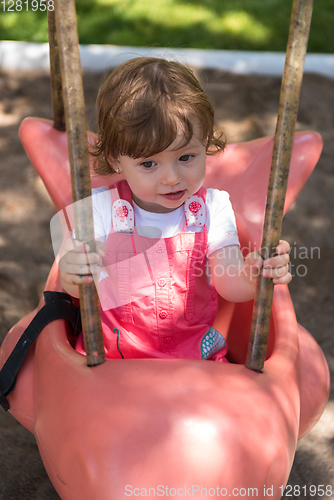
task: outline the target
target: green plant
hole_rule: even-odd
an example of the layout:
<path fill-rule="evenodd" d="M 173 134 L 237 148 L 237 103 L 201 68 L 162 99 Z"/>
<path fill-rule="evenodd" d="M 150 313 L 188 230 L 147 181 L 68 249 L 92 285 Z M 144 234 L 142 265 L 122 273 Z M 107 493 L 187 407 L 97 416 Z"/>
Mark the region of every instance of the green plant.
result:
<path fill-rule="evenodd" d="M 292 0 L 102 0 L 77 0 L 78 25 L 80 44 L 110 44 L 134 46 L 154 46 L 236 50 L 285 51 L 291 14 Z M 1 38 L 7 40 L 21 40 L 39 42 L 47 42 L 47 28 L 46 13 L 38 9 L 34 12 L 32 8 L 33 0 L 1 0 L 0 5 L 0 28 Z M 334 39 L 332 32 L 334 21 L 334 11 L 331 0 L 317 0 L 315 4 L 308 51 L 322 53 L 334 53 Z M 7 10 L 11 4 L 14 11 Z M 16 10 L 20 4 L 22 9 Z"/>

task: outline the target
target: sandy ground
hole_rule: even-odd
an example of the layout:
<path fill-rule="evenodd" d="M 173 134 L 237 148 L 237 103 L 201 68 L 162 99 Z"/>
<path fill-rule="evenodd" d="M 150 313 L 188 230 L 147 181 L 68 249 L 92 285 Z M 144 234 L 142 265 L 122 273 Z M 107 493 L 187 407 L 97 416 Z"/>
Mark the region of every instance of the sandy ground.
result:
<path fill-rule="evenodd" d="M 0 152 L 1 156 L 0 177 L 0 342 L 12 325 L 36 306 L 53 259 L 49 229 L 49 222 L 54 213 L 54 209 L 42 184 L 26 156 L 17 136 L 18 125 L 25 116 L 51 117 L 49 76 L 44 73 L 0 73 Z M 315 75 L 306 75 L 303 84 L 297 130 L 311 129 L 320 132 L 324 140 L 324 151 L 317 167 L 301 194 L 285 218 L 283 235 L 294 246 L 293 263 L 305 265 L 308 273 L 302 278 L 295 278 L 290 287 L 298 320 L 313 334 L 325 353 L 332 375 L 334 371 L 333 301 L 334 297 L 332 252 L 334 245 L 333 217 L 334 209 L 334 175 L 332 164 L 334 149 L 334 81 Z M 238 76 L 216 71 L 203 71 L 198 75 L 216 104 L 218 125 L 224 128 L 229 142 L 245 141 L 273 133 L 275 128 L 280 82 L 279 78 L 252 76 Z M 59 498 L 45 473 L 33 436 L 23 428 L 7 413 L 0 411 L 0 500 L 55 500 Z M 286 498 L 334 498 L 334 493 L 312 494 L 313 489 L 299 490 L 294 486 L 328 485 L 334 487 L 334 405 L 332 392 L 326 411 L 314 430 L 299 442 L 289 482 L 293 488 L 287 490 Z M 87 118 L 90 128 L 95 129 L 95 98 L 102 75 L 86 74 L 84 78 Z M 312 257 L 311 250 L 319 248 Z"/>

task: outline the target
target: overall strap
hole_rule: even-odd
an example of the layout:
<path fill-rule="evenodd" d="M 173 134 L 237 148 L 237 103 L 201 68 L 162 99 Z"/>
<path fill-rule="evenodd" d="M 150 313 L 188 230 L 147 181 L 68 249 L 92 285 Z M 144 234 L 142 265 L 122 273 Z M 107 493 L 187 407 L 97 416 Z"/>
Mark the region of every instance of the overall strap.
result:
<path fill-rule="evenodd" d="M 128 184 L 125 180 L 123 180 L 109 186 L 109 188 L 112 200 L 112 203 L 119 199 L 123 199 L 130 203 L 132 206 L 132 197 L 130 188 Z"/>
<path fill-rule="evenodd" d="M 44 291 L 45 304 L 38 312 L 21 336 L 5 363 L 0 372 L 0 403 L 6 412 L 9 408 L 9 404 L 6 397 L 14 388 L 17 375 L 25 359 L 29 349 L 34 341 L 45 326 L 57 319 L 67 319 L 70 323 L 74 331 L 78 333 L 81 331 L 81 327 L 80 308 L 74 305 L 70 296 L 65 293 L 50 291 Z"/>
<path fill-rule="evenodd" d="M 202 186 L 195 194 L 196 195 L 202 198 L 205 204 L 206 200 L 207 190 L 206 188 Z"/>
<path fill-rule="evenodd" d="M 193 316 L 195 305 L 195 288 L 196 276 L 198 271 L 197 267 L 200 262 L 201 267 L 205 259 L 207 247 L 207 239 L 208 237 L 206 223 L 206 189 L 202 186 L 195 194 L 186 200 L 184 207 L 186 223 L 183 229 L 183 232 L 192 226 L 202 227 L 204 230 L 199 233 L 195 233 L 195 240 L 194 251 L 191 252 L 188 264 L 188 289 L 186 298 L 185 319 L 190 321 Z"/>
<path fill-rule="evenodd" d="M 182 231 L 186 231 L 186 227 L 196 226 L 204 228 L 206 223 L 206 189 L 202 186 L 197 192 L 186 200 L 184 204 L 185 220 L 185 225 Z"/>
<path fill-rule="evenodd" d="M 133 233 L 134 229 L 134 213 L 130 188 L 127 182 L 124 180 L 110 186 L 109 189 L 111 198 L 112 212 L 111 216 L 112 218 L 112 231 L 120 233 Z"/>

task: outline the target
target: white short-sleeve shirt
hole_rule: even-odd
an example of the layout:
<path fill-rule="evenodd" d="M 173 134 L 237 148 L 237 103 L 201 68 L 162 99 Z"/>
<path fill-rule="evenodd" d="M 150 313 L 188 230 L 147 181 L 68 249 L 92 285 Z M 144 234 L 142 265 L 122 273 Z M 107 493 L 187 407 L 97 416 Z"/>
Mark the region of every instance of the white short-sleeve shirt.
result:
<path fill-rule="evenodd" d="M 206 197 L 206 224 L 208 232 L 208 242 L 207 257 L 218 249 L 231 245 L 239 245 L 236 222 L 229 196 L 227 192 L 209 188 Z M 143 210 L 134 202 L 133 203 L 135 218 L 135 224 L 139 234 L 143 236 L 152 237 L 161 237 L 166 238 L 174 236 L 182 232 L 185 222 L 184 208 L 183 205 L 174 211 L 167 213 L 154 213 Z M 106 241 L 111 229 L 111 198 L 108 187 L 102 187 L 92 190 L 94 225 L 95 236 Z M 188 229 L 192 232 L 204 230 L 197 226 L 192 226 Z"/>

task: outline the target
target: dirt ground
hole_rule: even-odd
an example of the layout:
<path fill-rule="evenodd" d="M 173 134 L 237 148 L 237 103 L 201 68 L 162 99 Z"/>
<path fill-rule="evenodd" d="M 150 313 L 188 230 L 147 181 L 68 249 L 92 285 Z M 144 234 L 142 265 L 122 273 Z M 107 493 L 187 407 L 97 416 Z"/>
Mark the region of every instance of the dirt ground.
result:
<path fill-rule="evenodd" d="M 50 90 L 49 76 L 45 73 L 17 73 L 1 72 L 0 77 L 0 156 L 0 338 L 0 342 L 11 326 L 36 306 L 53 259 L 50 236 L 49 225 L 54 209 L 46 192 L 24 152 L 17 135 L 19 123 L 25 116 L 51 117 Z M 308 73 L 304 78 L 297 129 L 302 130 L 309 129 L 319 131 L 324 140 L 324 150 L 318 165 L 301 194 L 285 218 L 282 234 L 296 250 L 292 256 L 295 265 L 306 264 L 307 272 L 303 278 L 295 278 L 290 286 L 298 321 L 312 333 L 325 353 L 332 375 L 334 371 L 334 332 L 333 328 L 334 278 L 332 254 L 334 246 L 333 216 L 334 212 L 334 172 L 333 168 L 334 146 L 334 81 Z M 217 106 L 217 124 L 223 127 L 229 142 L 245 141 L 274 133 L 280 86 L 279 78 L 252 76 L 238 76 L 216 71 L 200 71 L 198 75 Z M 11 415 L 0 410 L 0 500 L 55 500 L 59 498 L 45 473 L 33 436 L 16 422 Z M 306 494 L 296 487 L 316 485 L 334 486 L 334 396 L 333 390 L 325 413 L 313 431 L 299 442 L 289 481 L 292 488 L 286 491 L 286 498 L 334 498 L 334 494 L 312 494 L 310 488 Z M 86 73 L 84 77 L 87 118 L 91 130 L 95 128 L 95 98 L 102 75 Z M 320 250 L 311 255 L 314 247 Z M 305 248 L 303 255 L 298 251 Z"/>

